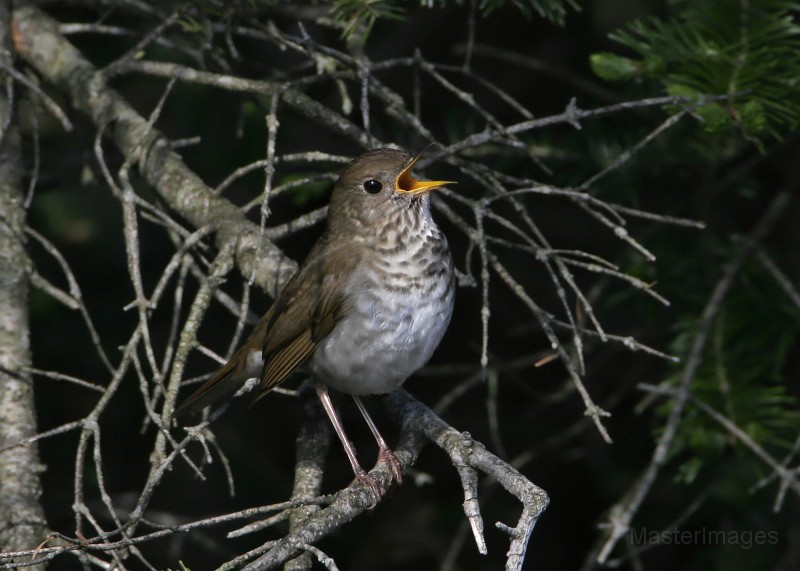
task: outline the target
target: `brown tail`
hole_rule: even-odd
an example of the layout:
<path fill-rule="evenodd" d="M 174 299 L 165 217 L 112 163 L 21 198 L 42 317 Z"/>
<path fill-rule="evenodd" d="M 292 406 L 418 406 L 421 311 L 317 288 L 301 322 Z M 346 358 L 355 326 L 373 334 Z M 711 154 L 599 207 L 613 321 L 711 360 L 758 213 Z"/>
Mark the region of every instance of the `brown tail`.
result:
<path fill-rule="evenodd" d="M 237 353 L 207 381 L 193 393 L 176 409 L 175 417 L 180 417 L 189 414 L 195 414 L 201 412 L 204 408 L 232 395 L 242 387 L 247 379 L 243 377 L 242 372 L 237 370 L 237 365 L 240 361 Z"/>

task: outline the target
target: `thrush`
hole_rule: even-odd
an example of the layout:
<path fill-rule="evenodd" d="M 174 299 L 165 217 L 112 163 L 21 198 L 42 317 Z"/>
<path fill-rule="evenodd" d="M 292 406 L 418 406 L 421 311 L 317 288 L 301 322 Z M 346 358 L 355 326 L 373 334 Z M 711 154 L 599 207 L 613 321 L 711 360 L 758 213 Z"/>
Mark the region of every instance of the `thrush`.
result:
<path fill-rule="evenodd" d="M 441 340 L 449 323 L 454 303 L 454 269 L 447 241 L 431 215 L 429 192 L 451 181 L 421 181 L 412 176 L 412 167 L 421 156 L 381 147 L 358 156 L 343 170 L 331 193 L 326 229 L 247 340 L 220 369 L 179 407 L 177 414 L 197 412 L 240 389 L 247 380 L 256 376 L 260 380 L 254 401 L 263 396 L 301 366 L 314 378 L 317 394 L 344 447 L 356 477 L 368 487 L 376 501 L 384 492 L 361 466 L 330 398 L 329 388 L 351 395 L 378 443 L 379 456 L 398 483 L 402 481 L 402 467 L 370 417 L 360 396 L 390 393 L 427 362 Z"/>

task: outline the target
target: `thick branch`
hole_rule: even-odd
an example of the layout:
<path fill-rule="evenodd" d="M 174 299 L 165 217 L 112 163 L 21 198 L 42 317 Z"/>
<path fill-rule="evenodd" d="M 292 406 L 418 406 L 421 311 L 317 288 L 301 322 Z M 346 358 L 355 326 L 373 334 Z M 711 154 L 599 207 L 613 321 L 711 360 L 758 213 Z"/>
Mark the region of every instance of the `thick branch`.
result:
<path fill-rule="evenodd" d="M 8 444 L 25 441 L 36 434 L 36 418 L 34 406 L 32 378 L 29 372 L 31 365 L 28 313 L 28 260 L 24 247 L 24 196 L 22 190 L 22 162 L 19 133 L 13 118 L 13 102 L 9 96 L 14 94 L 12 80 L 7 74 L 0 74 L 3 85 L 0 91 L 0 121 L 2 125 L 0 145 L 0 450 Z M 28 445 L 9 448 L 0 453 L 0 546 L 9 551 L 28 549 L 40 544 L 48 533 L 43 510 L 40 503 L 41 489 L 38 473 L 43 469 L 39 462 L 37 444 L 31 441 Z M 6 48 L 7 18 L 7 5 L 4 1 L 0 5 L 0 56 L 4 68 L 10 68 L 10 53 Z"/>
<path fill-rule="evenodd" d="M 103 130 L 127 158 L 137 163 L 142 174 L 168 204 L 195 227 L 211 226 L 216 229 L 216 246 L 221 249 L 233 242 L 237 266 L 244 276 L 253 276 L 255 283 L 274 295 L 296 270 L 296 264 L 285 256 L 279 248 L 264 238 L 258 226 L 248 220 L 237 207 L 214 193 L 195 173 L 188 169 L 179 155 L 171 149 L 169 141 L 136 112 L 118 93 L 107 85 L 104 76 L 73 46 L 58 31 L 57 23 L 34 6 L 27 6 L 14 10 L 12 23 L 14 43 L 18 53 L 44 77 L 68 95 L 73 106 L 90 116 L 99 129 Z"/>
<path fill-rule="evenodd" d="M 309 392 L 309 398 L 304 405 L 306 419 L 296 441 L 296 456 L 295 479 L 292 494 L 293 499 L 320 496 L 325 465 L 328 455 L 332 433 L 331 426 L 324 414 L 315 394 Z M 308 519 L 320 510 L 319 505 L 309 505 L 293 509 L 289 520 L 291 533 L 301 529 Z M 302 571 L 311 568 L 312 562 L 311 554 L 307 552 L 286 564 L 285 571 Z"/>

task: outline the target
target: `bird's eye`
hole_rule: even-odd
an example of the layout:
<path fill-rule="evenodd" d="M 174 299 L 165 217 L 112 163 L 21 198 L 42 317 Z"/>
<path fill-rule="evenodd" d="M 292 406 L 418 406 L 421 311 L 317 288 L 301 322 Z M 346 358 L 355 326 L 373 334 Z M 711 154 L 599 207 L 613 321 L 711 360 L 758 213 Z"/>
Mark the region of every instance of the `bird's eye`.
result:
<path fill-rule="evenodd" d="M 377 180 L 373 179 L 369 179 L 363 183 L 363 186 L 366 191 L 371 194 L 376 194 L 382 190 L 383 186 L 381 182 Z"/>

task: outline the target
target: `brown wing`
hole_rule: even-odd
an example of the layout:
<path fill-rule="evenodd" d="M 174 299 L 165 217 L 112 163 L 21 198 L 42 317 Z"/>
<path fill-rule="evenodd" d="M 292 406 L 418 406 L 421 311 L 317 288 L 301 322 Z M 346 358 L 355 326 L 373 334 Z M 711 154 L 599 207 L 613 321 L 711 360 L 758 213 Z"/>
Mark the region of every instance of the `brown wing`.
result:
<path fill-rule="evenodd" d="M 255 400 L 261 397 L 281 382 L 309 357 L 346 311 L 346 303 L 342 293 L 340 275 L 347 275 L 356 267 L 358 260 L 350 251 L 341 256 L 330 256 L 326 233 L 315 245 L 299 270 L 289 281 L 272 306 L 256 326 L 248 339 L 232 358 L 178 408 L 176 415 L 195 413 L 223 398 L 230 396 L 242 387 L 247 378 L 247 359 L 252 350 L 261 350 L 264 364 L 260 385 Z"/>
<path fill-rule="evenodd" d="M 346 301 L 342 291 L 343 281 L 340 276 L 349 275 L 358 262 L 353 255 L 336 256 L 323 237 L 317 242 L 300 270 L 287 285 L 286 293 L 280 296 L 263 338 L 263 353 L 264 365 L 261 384 L 256 400 L 280 383 L 308 358 L 344 315 L 346 311 Z"/>

